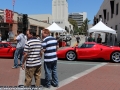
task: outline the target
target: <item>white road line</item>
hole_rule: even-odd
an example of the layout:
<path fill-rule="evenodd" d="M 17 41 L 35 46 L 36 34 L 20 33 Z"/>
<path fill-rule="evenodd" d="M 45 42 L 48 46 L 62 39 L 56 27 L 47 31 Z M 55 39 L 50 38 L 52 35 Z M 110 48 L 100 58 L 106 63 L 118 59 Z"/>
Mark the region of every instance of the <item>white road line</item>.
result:
<path fill-rule="evenodd" d="M 18 85 L 24 85 L 25 75 L 25 70 L 22 70 L 22 68 L 20 68 L 19 78 L 18 83 Z"/>

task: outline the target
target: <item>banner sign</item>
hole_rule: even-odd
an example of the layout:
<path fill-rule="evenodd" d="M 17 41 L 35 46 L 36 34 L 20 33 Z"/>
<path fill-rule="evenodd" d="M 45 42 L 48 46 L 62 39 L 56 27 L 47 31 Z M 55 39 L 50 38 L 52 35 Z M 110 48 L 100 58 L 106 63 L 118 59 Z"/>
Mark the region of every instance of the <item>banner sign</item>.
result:
<path fill-rule="evenodd" d="M 13 11 L 11 10 L 5 9 L 4 12 L 4 22 L 7 23 L 13 23 Z"/>

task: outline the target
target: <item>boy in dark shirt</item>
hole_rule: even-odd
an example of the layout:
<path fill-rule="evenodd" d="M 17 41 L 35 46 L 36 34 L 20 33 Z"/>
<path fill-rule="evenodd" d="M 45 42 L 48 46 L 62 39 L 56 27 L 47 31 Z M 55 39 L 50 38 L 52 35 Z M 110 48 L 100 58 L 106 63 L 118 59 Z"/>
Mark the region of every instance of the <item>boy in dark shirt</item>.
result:
<path fill-rule="evenodd" d="M 102 39 L 100 34 L 99 34 L 97 39 L 97 43 L 102 43 Z"/>

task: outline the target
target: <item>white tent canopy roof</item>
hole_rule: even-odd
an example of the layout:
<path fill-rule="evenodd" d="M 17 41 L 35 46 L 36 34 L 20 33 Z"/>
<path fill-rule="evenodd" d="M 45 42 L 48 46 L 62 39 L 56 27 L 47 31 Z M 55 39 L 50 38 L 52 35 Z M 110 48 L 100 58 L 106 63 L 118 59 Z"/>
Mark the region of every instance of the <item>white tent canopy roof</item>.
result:
<path fill-rule="evenodd" d="M 116 31 L 113 29 L 112 29 L 104 24 L 102 21 L 99 21 L 97 24 L 88 30 L 89 34 L 91 32 L 102 32 L 109 33 L 116 34 Z"/>
<path fill-rule="evenodd" d="M 66 30 L 65 30 L 59 26 L 55 23 L 53 23 L 53 24 L 46 28 L 50 30 L 50 32 L 66 32 Z"/>

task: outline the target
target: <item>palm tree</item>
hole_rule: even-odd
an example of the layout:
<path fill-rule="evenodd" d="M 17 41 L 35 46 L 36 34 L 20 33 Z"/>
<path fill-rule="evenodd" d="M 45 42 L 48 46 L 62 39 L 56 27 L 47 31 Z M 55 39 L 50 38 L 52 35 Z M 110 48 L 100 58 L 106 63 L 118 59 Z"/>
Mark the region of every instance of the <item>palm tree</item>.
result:
<path fill-rule="evenodd" d="M 71 18 L 68 19 L 69 22 L 71 22 L 69 23 L 73 25 L 73 29 L 74 31 L 78 30 L 78 26 L 76 21 Z"/>
<path fill-rule="evenodd" d="M 86 18 L 83 23 L 84 25 L 84 32 L 87 33 L 88 27 L 89 22 L 91 21 Z"/>

